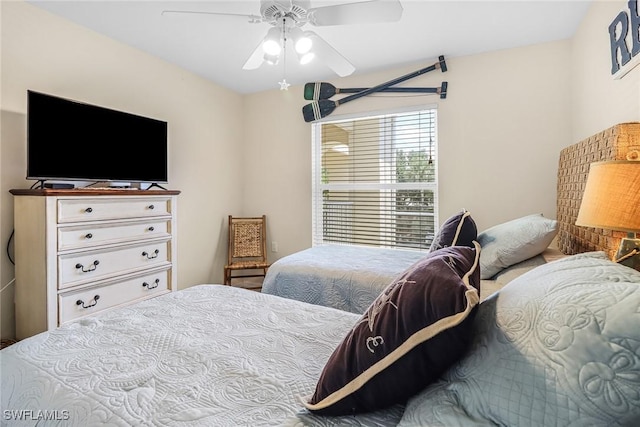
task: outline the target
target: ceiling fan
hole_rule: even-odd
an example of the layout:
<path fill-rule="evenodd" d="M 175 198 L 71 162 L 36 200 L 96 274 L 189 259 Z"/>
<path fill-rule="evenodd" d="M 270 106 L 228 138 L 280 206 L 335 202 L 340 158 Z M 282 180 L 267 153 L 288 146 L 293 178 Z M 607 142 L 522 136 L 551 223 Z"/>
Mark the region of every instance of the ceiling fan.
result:
<path fill-rule="evenodd" d="M 286 52 L 287 41 L 292 42 L 300 64 L 309 63 L 315 58 L 323 62 L 337 74 L 343 77 L 355 72 L 355 68 L 347 59 L 315 32 L 301 28 L 308 24 L 315 27 L 371 23 L 394 22 L 401 18 L 403 10 L 399 0 L 372 0 L 331 5 L 312 8 L 309 0 L 260 0 L 260 15 L 243 14 L 203 11 L 165 10 L 162 14 L 180 13 L 185 14 L 203 14 L 240 17 L 247 19 L 249 23 L 266 23 L 271 26 L 262 40 L 247 59 L 242 68 L 246 70 L 258 69 L 264 63 L 274 64 L 278 63 L 281 53 Z"/>

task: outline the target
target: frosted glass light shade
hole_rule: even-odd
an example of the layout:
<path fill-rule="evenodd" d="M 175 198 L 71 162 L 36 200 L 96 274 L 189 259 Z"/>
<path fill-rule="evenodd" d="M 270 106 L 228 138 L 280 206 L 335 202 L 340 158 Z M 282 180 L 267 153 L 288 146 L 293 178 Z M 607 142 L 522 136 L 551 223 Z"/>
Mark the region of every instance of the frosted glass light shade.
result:
<path fill-rule="evenodd" d="M 279 61 L 279 55 L 270 55 L 265 53 L 263 59 L 267 64 L 272 65 L 277 65 Z"/>
<path fill-rule="evenodd" d="M 263 45 L 263 49 L 265 53 L 265 54 L 274 56 L 279 54 L 281 50 L 279 43 L 273 40 L 266 40 Z"/>
<path fill-rule="evenodd" d="M 263 43 L 263 50 L 266 55 L 273 56 L 278 56 L 280 53 L 282 48 L 281 43 L 281 32 L 280 28 L 273 27 L 268 31 Z"/>
<path fill-rule="evenodd" d="M 299 61 L 301 65 L 304 65 L 309 63 L 314 59 L 315 55 L 313 52 L 308 52 L 308 53 L 301 55 Z"/>
<path fill-rule="evenodd" d="M 310 38 L 303 36 L 297 40 L 295 44 L 295 48 L 296 52 L 300 54 L 304 54 L 308 53 L 311 49 L 313 44 Z"/>

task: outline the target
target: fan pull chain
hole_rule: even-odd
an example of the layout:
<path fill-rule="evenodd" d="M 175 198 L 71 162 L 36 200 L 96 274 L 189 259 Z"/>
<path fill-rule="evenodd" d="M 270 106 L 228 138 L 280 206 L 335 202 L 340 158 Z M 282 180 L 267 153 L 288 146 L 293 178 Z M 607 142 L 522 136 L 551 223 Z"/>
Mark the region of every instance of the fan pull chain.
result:
<path fill-rule="evenodd" d="M 283 31 L 282 29 L 283 37 L 282 47 L 283 55 L 283 80 L 279 83 L 281 92 L 283 90 L 288 91 L 290 84 L 286 80 L 286 66 L 287 60 L 286 56 L 287 48 L 287 34 L 286 19 L 283 18 Z"/>

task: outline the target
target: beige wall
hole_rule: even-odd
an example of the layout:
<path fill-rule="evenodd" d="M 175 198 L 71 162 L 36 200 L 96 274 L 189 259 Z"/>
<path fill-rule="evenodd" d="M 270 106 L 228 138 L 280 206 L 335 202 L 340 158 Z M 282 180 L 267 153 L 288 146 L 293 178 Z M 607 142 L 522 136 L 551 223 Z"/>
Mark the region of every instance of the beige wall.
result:
<path fill-rule="evenodd" d="M 239 182 L 244 178 L 240 167 L 242 159 L 242 96 L 206 81 L 186 71 L 22 2 L 4 2 L 0 3 L 2 32 L 1 156 L 0 206 L 1 210 L 0 233 L 2 247 L 0 283 L 4 287 L 14 276 L 14 271 L 4 252 L 13 225 L 13 200 L 8 190 L 12 188 L 28 188 L 34 181 L 25 181 L 26 161 L 26 91 L 30 89 L 155 117 L 169 122 L 170 188 L 182 190 L 178 208 L 178 281 L 180 289 L 200 283 L 220 282 L 226 249 L 225 214 L 242 211 Z M 1 332 L 3 337 L 11 337 L 13 333 L 13 284 L 1 294 Z"/>
<path fill-rule="evenodd" d="M 439 217 L 443 220 L 462 208 L 469 209 L 481 228 L 521 215 L 538 212 L 555 218 L 556 171 L 558 151 L 570 142 L 570 72 L 570 42 L 562 41 L 552 43 L 473 56 L 447 59 L 448 72 L 433 71 L 408 82 L 411 86 L 439 86 L 444 79 L 450 83 L 447 99 L 441 100 L 436 96 L 370 96 L 339 106 L 328 119 L 360 112 L 375 111 L 436 103 L 439 111 Z M 244 211 L 267 214 L 270 224 L 270 239 L 278 241 L 279 253 L 271 254 L 274 259 L 311 246 L 311 125 L 304 122 L 300 109 L 306 104 L 299 86 L 287 92 L 276 90 L 245 96 L 247 120 L 251 125 L 245 139 L 245 159 L 246 169 Z M 436 58 L 431 58 L 423 63 L 369 75 L 338 79 L 330 82 L 339 87 L 363 87 L 372 86 L 430 65 Z M 268 106 L 285 101 L 288 108 L 275 109 Z"/>
<path fill-rule="evenodd" d="M 619 13 L 624 10 L 629 14 L 628 1 L 594 1 L 580 27 L 572 40 L 572 94 L 571 115 L 569 119 L 572 123 L 572 140 L 577 142 L 618 123 L 636 121 L 640 121 L 640 65 L 634 68 L 621 79 L 613 79 L 611 72 L 610 51 L 608 26 Z M 627 45 L 631 48 L 630 34 Z"/>

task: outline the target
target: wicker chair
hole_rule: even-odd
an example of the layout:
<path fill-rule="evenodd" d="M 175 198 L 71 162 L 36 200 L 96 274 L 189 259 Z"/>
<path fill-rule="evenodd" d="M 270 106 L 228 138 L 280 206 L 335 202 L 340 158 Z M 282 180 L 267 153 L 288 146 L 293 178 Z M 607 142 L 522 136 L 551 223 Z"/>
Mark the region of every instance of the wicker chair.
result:
<path fill-rule="evenodd" d="M 266 216 L 258 217 L 234 217 L 230 215 L 228 219 L 229 223 L 228 228 L 229 232 L 228 247 L 228 262 L 224 268 L 224 283 L 231 286 L 231 280 L 235 278 L 261 277 L 265 276 L 270 265 L 267 261 L 266 244 Z M 255 274 L 232 276 L 233 270 L 262 270 L 262 274 Z M 260 289 L 261 286 L 248 287 L 251 289 Z"/>

